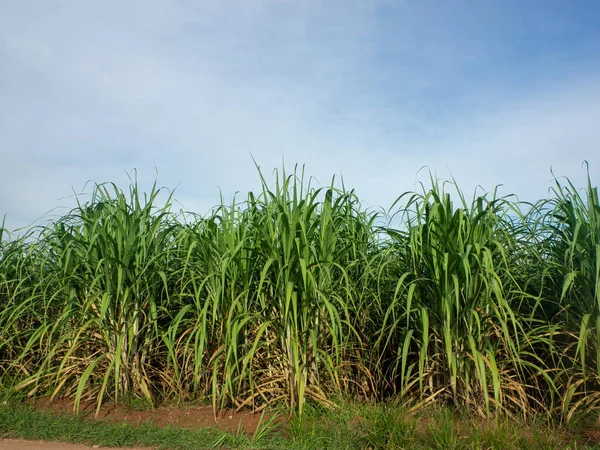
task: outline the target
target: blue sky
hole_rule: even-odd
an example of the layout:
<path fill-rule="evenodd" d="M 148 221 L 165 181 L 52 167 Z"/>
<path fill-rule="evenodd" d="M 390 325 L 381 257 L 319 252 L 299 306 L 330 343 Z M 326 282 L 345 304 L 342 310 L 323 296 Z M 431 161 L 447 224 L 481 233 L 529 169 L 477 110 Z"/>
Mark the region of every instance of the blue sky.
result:
<path fill-rule="evenodd" d="M 397 196 L 428 176 L 418 170 L 425 165 L 443 179 L 453 175 L 468 195 L 479 185 L 489 190 L 502 183 L 505 191 L 529 200 L 546 196 L 552 180 L 550 169 L 582 186 L 586 175 L 581 162 L 589 161 L 593 178 L 600 164 L 600 6 L 594 1 L 539 1 L 243 0 L 219 1 L 163 0 L 49 0 L 0 2 L 0 215 L 6 214 L 9 228 L 25 225 L 56 206 L 73 206 L 72 191 L 80 192 L 87 181 L 113 181 L 127 187 L 127 171 L 136 168 L 143 185 L 153 182 L 158 167 L 158 184 L 177 189 L 175 196 L 184 208 L 202 213 L 218 202 L 220 188 L 226 198 L 257 187 L 258 179 L 250 154 L 268 174 L 284 160 L 289 168 L 298 161 L 324 185 L 334 173 L 343 175 L 346 186 L 353 187 L 368 206 L 389 206 Z"/>

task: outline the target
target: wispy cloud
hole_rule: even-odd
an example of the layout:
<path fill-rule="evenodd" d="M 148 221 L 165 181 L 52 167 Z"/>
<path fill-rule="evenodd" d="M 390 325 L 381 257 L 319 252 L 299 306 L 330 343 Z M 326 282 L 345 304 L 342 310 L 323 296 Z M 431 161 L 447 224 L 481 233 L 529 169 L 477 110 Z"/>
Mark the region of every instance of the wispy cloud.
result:
<path fill-rule="evenodd" d="M 465 5 L 448 10 L 423 2 L 309 1 L 301 2 L 248 0 L 231 2 L 153 1 L 65 1 L 39 2 L 23 0 L 0 5 L 0 213 L 8 213 L 8 225 L 20 226 L 59 204 L 73 204 L 61 199 L 90 180 L 126 182 L 126 169 L 138 168 L 142 183 L 152 182 L 157 166 L 160 184 L 178 188 L 177 198 L 188 208 L 203 212 L 218 201 L 218 187 L 228 196 L 258 185 L 250 153 L 266 169 L 297 162 L 307 164 L 307 171 L 326 183 L 337 172 L 371 205 L 388 205 L 401 191 L 414 188 L 418 168 L 427 165 L 444 178 L 452 172 L 467 191 L 480 184 L 489 189 L 501 183 L 526 198 L 544 195 L 550 183 L 550 166 L 580 183 L 583 178 L 582 161 L 588 159 L 593 168 L 599 166 L 600 71 L 595 56 L 598 34 L 574 35 L 573 24 L 588 20 L 559 11 L 535 15 L 525 9 L 518 18 L 506 8 Z M 562 36 L 572 36 L 570 53 L 561 48 Z M 519 51 L 513 48 L 530 30 L 530 38 Z M 547 43 L 534 43 L 541 36 L 547 37 Z M 542 20 L 549 30 L 539 28 Z"/>

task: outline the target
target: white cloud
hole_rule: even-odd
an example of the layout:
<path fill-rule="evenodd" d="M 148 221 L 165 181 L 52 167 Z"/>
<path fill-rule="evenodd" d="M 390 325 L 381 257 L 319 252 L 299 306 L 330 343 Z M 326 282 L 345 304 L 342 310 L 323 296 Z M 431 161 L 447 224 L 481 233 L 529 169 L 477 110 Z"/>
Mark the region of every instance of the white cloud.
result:
<path fill-rule="evenodd" d="M 0 5 L 0 214 L 7 212 L 9 227 L 22 225 L 60 204 L 73 204 L 63 198 L 82 188 L 86 180 L 127 182 L 126 170 L 136 167 L 145 186 L 152 182 L 158 166 L 159 184 L 178 188 L 176 196 L 185 207 L 204 212 L 218 201 L 218 187 L 228 199 L 235 192 L 257 187 L 258 181 L 250 152 L 268 175 L 285 160 L 290 168 L 294 162 L 307 163 L 307 172 L 326 184 L 336 172 L 369 204 L 388 206 L 400 192 L 414 188 L 418 169 L 426 164 L 444 178 L 452 172 L 468 194 L 478 183 L 489 189 L 500 183 L 527 198 L 546 194 L 551 167 L 581 184 L 584 173 L 580 166 L 584 158 L 598 168 L 600 131 L 594 119 L 600 116 L 600 77 L 571 74 L 558 84 L 543 83 L 536 91 L 509 90 L 504 84 L 460 82 L 472 59 L 482 56 L 482 46 L 474 41 L 443 41 L 444 29 L 435 29 L 435 41 L 419 26 L 420 16 L 408 6 L 392 43 L 374 42 L 377 25 L 374 2 L 258 1 L 215 2 L 169 1 L 67 1 L 39 2 L 23 0 Z M 380 48 L 393 49 L 400 63 L 378 67 L 373 55 Z M 435 95 L 439 86 L 460 90 L 459 101 L 446 103 Z M 436 114 L 436 110 L 455 106 L 457 110 Z M 378 82 L 388 90 L 377 90 Z"/>

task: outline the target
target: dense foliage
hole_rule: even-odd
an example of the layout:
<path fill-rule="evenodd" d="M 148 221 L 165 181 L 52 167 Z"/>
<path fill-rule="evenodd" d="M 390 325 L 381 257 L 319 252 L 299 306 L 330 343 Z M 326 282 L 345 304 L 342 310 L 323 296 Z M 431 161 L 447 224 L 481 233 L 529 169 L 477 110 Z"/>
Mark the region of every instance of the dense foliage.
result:
<path fill-rule="evenodd" d="M 469 203 L 455 184 L 440 184 L 432 178 L 431 187 L 401 196 L 387 214 L 364 210 L 355 194 L 337 186 L 315 189 L 300 172 L 277 174 L 273 187 L 262 177 L 263 192 L 248 194 L 246 200 L 224 204 L 205 217 L 173 213 L 171 196 L 162 204 L 156 186 L 145 196 L 134 181 L 127 192 L 112 184 L 97 184 L 89 202 L 80 204 L 68 215 L 14 239 L 0 233 L 0 376 L 3 384 L 32 396 L 55 395 L 72 397 L 78 406 L 83 398 L 120 400 L 131 395 L 151 400 L 208 398 L 216 408 L 227 405 L 258 408 L 274 403 L 286 403 L 301 412 L 306 400 L 327 404 L 340 396 L 379 400 L 392 397 L 417 405 L 435 402 L 466 406 L 482 414 L 545 414 L 567 420 L 574 412 L 596 407 L 600 399 L 600 209 L 597 188 L 590 183 L 581 192 L 568 182 L 557 181 L 550 198 L 528 206 L 497 194 L 477 196 Z"/>

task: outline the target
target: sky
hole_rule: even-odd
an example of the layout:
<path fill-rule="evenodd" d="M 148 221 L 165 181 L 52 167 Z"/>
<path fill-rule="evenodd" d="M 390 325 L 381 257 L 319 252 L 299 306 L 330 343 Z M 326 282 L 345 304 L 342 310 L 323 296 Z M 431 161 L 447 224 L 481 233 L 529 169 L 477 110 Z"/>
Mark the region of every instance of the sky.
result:
<path fill-rule="evenodd" d="M 112 181 L 127 190 L 132 169 L 145 189 L 158 177 L 158 185 L 174 189 L 178 207 L 203 214 L 219 202 L 220 194 L 227 200 L 260 187 L 253 157 L 270 181 L 273 169 L 299 164 L 322 185 L 328 185 L 333 175 L 342 176 L 346 187 L 353 188 L 367 207 L 389 207 L 401 193 L 414 189 L 433 172 L 440 179 L 454 178 L 469 197 L 479 185 L 488 192 L 503 184 L 501 192 L 517 194 L 522 201 L 547 197 L 554 176 L 567 176 L 577 186 L 585 186 L 587 160 L 594 183 L 600 166 L 600 8 L 595 0 L 500 0 L 368 0 L 102 0 L 0 0 L 0 217 L 5 215 L 7 228 L 14 229 L 64 213 L 75 204 L 74 193 L 90 192 L 90 182 Z"/>

